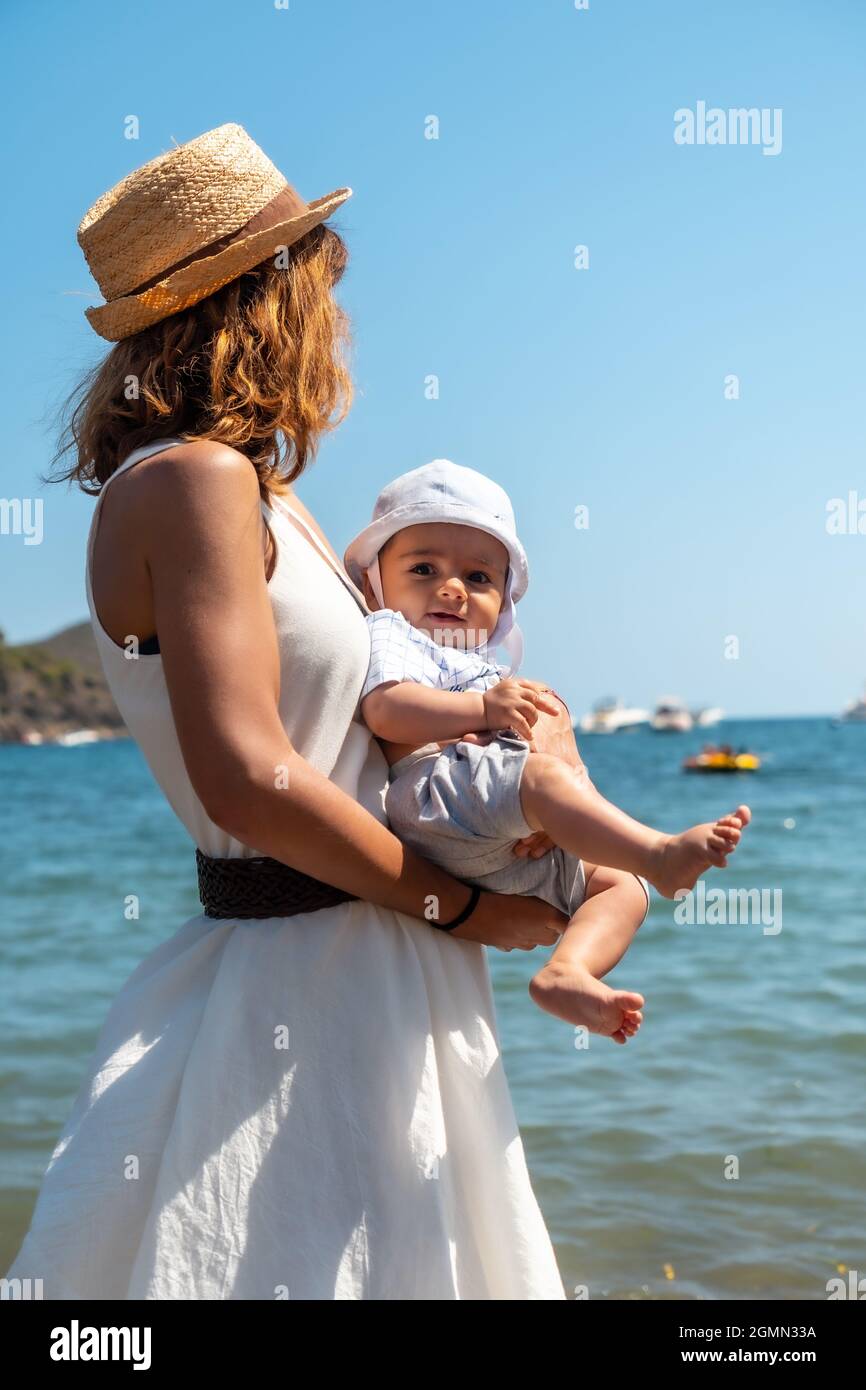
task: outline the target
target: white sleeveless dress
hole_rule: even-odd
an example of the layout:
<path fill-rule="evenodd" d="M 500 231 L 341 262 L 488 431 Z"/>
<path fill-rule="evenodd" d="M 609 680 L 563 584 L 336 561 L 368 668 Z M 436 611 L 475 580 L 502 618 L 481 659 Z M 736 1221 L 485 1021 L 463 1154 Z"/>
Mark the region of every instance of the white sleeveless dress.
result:
<path fill-rule="evenodd" d="M 31 1226 L 7 1277 L 41 1279 L 46 1299 L 245 1299 L 516 1300 L 565 1298 L 552 1246 L 531 1185 L 500 1054 L 485 947 L 449 937 L 420 921 L 360 901 L 297 917 L 247 921 L 193 917 L 148 956 L 128 979 L 110 1009 L 77 1099 L 44 1176 Z M 281 653 L 280 719 L 294 747 L 310 762 L 380 819 L 387 769 L 381 751 L 356 714 L 370 649 L 359 596 L 303 520 L 304 538 L 276 499 L 262 509 L 279 549 L 269 590 Z M 129 660 L 99 624 L 90 585 L 90 562 L 103 488 L 88 537 L 86 585 L 91 618 L 110 689 L 159 785 L 196 845 L 214 857 L 256 854 L 209 821 L 185 771 L 159 653 Z M 147 456 L 183 441 L 166 439 L 134 451 L 113 477 Z"/>

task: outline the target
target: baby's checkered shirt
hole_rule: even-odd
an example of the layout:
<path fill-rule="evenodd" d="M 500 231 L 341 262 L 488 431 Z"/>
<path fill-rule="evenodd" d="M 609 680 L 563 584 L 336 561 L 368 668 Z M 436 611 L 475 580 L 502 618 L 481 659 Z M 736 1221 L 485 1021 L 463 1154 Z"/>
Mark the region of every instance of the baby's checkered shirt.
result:
<path fill-rule="evenodd" d="M 398 612 L 386 608 L 369 615 L 366 619 L 370 633 L 371 647 L 370 663 L 360 699 L 385 682 L 413 682 L 432 688 L 456 692 L 474 691 L 483 692 L 500 682 L 507 673 L 507 668 L 490 661 L 482 653 L 438 644 L 426 633 L 414 627 Z"/>

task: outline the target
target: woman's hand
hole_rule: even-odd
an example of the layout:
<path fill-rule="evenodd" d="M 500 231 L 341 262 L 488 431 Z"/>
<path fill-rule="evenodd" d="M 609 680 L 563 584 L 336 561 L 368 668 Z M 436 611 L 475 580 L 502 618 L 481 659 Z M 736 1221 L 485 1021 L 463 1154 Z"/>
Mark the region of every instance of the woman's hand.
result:
<path fill-rule="evenodd" d="M 566 705 L 554 691 L 550 692 L 558 705 L 557 714 L 540 713 L 531 735 L 530 744 L 530 752 L 541 752 L 559 757 L 580 774 L 588 786 L 592 786 L 577 747 L 570 714 Z"/>
<path fill-rule="evenodd" d="M 538 859 L 542 857 L 555 847 L 555 843 L 545 831 L 537 831 L 515 843 L 513 852 L 516 858 L 529 858 Z"/>
<path fill-rule="evenodd" d="M 467 921 L 449 933 L 452 937 L 478 942 L 507 952 L 515 949 L 528 950 L 556 943 L 567 925 L 569 919 L 549 904 L 537 898 L 508 895 L 482 891 L 475 909 Z"/>

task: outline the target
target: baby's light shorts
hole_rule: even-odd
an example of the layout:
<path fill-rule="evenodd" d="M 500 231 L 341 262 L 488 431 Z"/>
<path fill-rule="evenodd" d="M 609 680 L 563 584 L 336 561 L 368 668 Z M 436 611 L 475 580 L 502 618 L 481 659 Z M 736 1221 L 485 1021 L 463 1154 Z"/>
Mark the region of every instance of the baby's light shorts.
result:
<path fill-rule="evenodd" d="M 392 766 L 385 808 L 393 832 L 405 843 L 459 879 L 498 892 L 542 898 L 571 917 L 584 900 L 585 882 L 582 862 L 557 847 L 539 859 L 515 857 L 514 842 L 533 833 L 522 812 L 519 791 L 521 777 L 530 746 L 516 734 L 502 733 L 485 746 L 462 741 L 440 749 L 437 744 L 424 745 Z"/>
<path fill-rule="evenodd" d="M 530 746 L 516 734 L 503 732 L 485 746 L 461 741 L 442 748 L 428 743 L 392 765 L 385 807 L 392 830 L 403 842 L 456 877 L 494 892 L 542 898 L 571 918 L 584 901 L 586 884 L 583 863 L 557 846 L 538 860 L 514 856 L 514 842 L 534 833 L 523 814 L 520 799 L 520 781 Z M 645 880 L 639 879 L 647 895 L 647 910 L 650 894 Z"/>

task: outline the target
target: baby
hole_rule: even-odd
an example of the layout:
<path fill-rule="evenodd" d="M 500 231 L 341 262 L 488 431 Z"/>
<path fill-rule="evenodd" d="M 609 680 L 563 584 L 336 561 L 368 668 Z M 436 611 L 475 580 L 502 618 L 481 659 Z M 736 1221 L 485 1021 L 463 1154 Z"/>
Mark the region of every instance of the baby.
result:
<path fill-rule="evenodd" d="M 523 654 L 514 608 L 528 585 L 528 566 L 507 494 L 483 474 L 438 459 L 397 479 L 379 494 L 371 524 L 348 546 L 344 563 L 370 605 L 371 661 L 361 696 L 362 717 L 381 742 L 390 766 L 386 808 L 391 828 L 404 842 L 467 883 L 499 892 L 539 896 L 571 918 L 550 961 L 529 987 L 534 1000 L 558 1016 L 624 1042 L 640 1027 L 643 996 L 603 985 L 601 979 L 620 959 L 649 909 L 645 878 L 666 898 L 691 887 L 709 866 L 724 867 L 750 817 L 749 808 L 669 836 L 638 823 L 609 802 L 561 758 L 529 750 L 538 712 L 559 713 L 556 697 L 545 685 L 513 676 Z M 514 855 L 515 842 L 542 835 L 550 850 L 539 857 Z M 491 651 L 504 643 L 512 668 L 496 664 Z"/>

